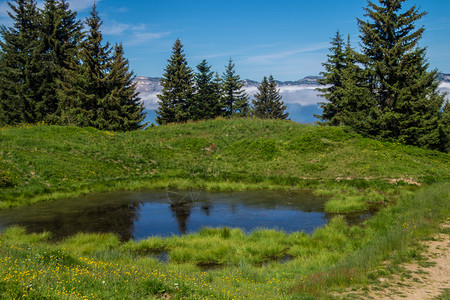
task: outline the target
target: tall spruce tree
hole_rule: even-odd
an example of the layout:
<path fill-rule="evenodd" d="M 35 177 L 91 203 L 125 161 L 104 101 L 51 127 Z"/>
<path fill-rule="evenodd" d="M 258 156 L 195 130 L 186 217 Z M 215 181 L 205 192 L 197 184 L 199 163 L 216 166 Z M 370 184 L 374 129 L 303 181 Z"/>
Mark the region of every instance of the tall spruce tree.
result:
<path fill-rule="evenodd" d="M 61 120 L 63 124 L 82 126 L 92 126 L 101 129 L 108 128 L 107 112 L 105 111 L 110 92 L 108 83 L 111 60 L 110 54 L 111 50 L 109 43 L 102 45 L 103 37 L 100 29 L 102 22 L 95 5 L 94 5 L 89 16 L 86 20 L 88 31 L 84 33 L 84 38 L 80 45 L 80 49 L 78 53 L 78 59 L 81 63 L 77 65 L 76 70 L 67 72 L 65 79 L 61 84 L 61 88 L 59 92 L 60 99 Z"/>
<path fill-rule="evenodd" d="M 320 92 L 319 96 L 323 97 L 328 101 L 319 103 L 319 105 L 322 109 L 322 115 L 315 115 L 326 124 L 331 125 L 339 125 L 343 123 L 343 104 L 344 100 L 343 77 L 343 73 L 346 66 L 345 62 L 346 56 L 344 42 L 342 36 L 338 30 L 335 36 L 330 43 L 332 45 L 329 49 L 331 53 L 327 55 L 328 59 L 323 65 L 326 71 L 319 73 L 324 77 L 318 80 L 318 83 L 327 87 L 325 87 L 316 89 Z"/>
<path fill-rule="evenodd" d="M 356 131 L 365 135 L 374 135 L 378 131 L 377 122 L 379 117 L 378 110 L 372 96 L 369 92 L 369 86 L 367 83 L 367 76 L 368 72 L 360 66 L 364 58 L 351 47 L 350 36 L 348 36 L 347 43 L 344 54 L 344 67 L 341 71 L 341 88 L 340 119 L 340 124 L 350 126 Z"/>
<path fill-rule="evenodd" d="M 244 84 L 241 80 L 239 75 L 237 75 L 235 69 L 235 65 L 231 58 L 230 58 L 222 77 L 222 104 L 224 108 L 223 116 L 247 116 L 250 110 L 249 107 L 249 100 L 248 96 L 243 88 Z"/>
<path fill-rule="evenodd" d="M 366 58 L 364 64 L 369 73 L 368 78 L 371 96 L 375 99 L 379 112 L 379 130 L 378 137 L 390 140 L 398 140 L 403 143 L 438 149 L 444 141 L 439 129 L 439 123 L 440 111 L 445 97 L 438 92 L 437 71 L 429 71 L 425 56 L 425 48 L 420 48 L 418 44 L 424 31 L 423 27 L 416 29 L 415 22 L 422 18 L 426 13 L 420 12 L 415 5 L 405 11 L 401 8 L 407 0 L 379 0 L 379 5 L 369 0 L 365 15 L 369 20 L 358 19 L 358 25 L 361 33 L 362 51 Z"/>
<path fill-rule="evenodd" d="M 39 15 L 35 0 L 14 0 L 7 3 L 11 10 L 7 13 L 13 21 L 13 26 L 9 28 L 3 25 L 0 28 L 0 124 L 34 123 L 43 119 L 42 113 L 39 110 L 40 102 L 42 102 L 42 92 L 40 88 L 42 81 L 44 71 L 38 46 L 39 40 L 38 30 L 39 28 Z"/>
<path fill-rule="evenodd" d="M 270 75 L 268 80 L 266 76 L 258 87 L 258 91 L 255 95 L 255 100 L 253 100 L 253 106 L 254 104 L 253 112 L 255 116 L 260 118 L 279 119 L 286 119 L 289 115 L 286 111 L 286 107 L 279 92 L 279 89 L 277 89 L 277 84 L 272 75 Z"/>
<path fill-rule="evenodd" d="M 81 22 L 76 19 L 77 14 L 69 9 L 69 5 L 66 1 L 46 0 L 44 8 L 42 12 L 41 23 L 39 30 L 40 42 L 39 46 L 45 68 L 44 77 L 44 81 L 41 88 L 43 91 L 43 101 L 41 106 L 41 110 L 45 115 L 44 119 L 55 123 L 59 122 L 59 115 L 58 108 L 59 99 L 57 93 L 60 82 L 64 82 L 66 72 L 73 70 L 76 66 L 76 56 L 78 49 L 78 43 L 80 42 L 82 29 Z"/>
<path fill-rule="evenodd" d="M 106 121 L 103 126 L 104 129 L 116 131 L 129 131 L 139 129 L 148 125 L 142 123 L 145 117 L 145 114 L 143 105 L 135 90 L 135 84 L 133 83 L 134 75 L 132 71 L 129 71 L 129 62 L 124 56 L 124 52 L 122 44 L 119 44 L 115 46 L 108 78 L 109 90 L 110 91 L 107 99 L 104 104 L 104 108 L 103 112 L 106 114 L 103 119 Z"/>
<path fill-rule="evenodd" d="M 192 69 L 188 65 L 183 49 L 183 46 L 178 38 L 173 47 L 173 51 L 166 67 L 161 81 L 162 91 L 158 96 L 159 100 L 158 102 L 159 106 L 156 112 L 157 113 L 156 122 L 161 125 L 171 123 L 185 122 L 190 119 L 189 112 L 189 106 L 192 104 L 194 92 L 193 79 L 194 77 Z"/>
<path fill-rule="evenodd" d="M 195 75 L 195 80 L 196 92 L 193 98 L 193 102 L 189 107 L 189 111 L 190 119 L 194 120 L 211 119 L 221 115 L 221 109 L 220 100 L 221 96 L 219 83 L 214 79 L 214 73 L 211 69 L 206 60 L 203 60 L 197 67 L 198 72 Z"/>

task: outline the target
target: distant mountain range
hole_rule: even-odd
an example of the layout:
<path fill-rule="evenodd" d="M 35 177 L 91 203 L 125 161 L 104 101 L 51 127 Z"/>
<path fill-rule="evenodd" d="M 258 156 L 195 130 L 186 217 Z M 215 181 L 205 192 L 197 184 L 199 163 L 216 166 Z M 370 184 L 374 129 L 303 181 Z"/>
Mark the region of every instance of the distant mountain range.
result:
<path fill-rule="evenodd" d="M 322 77 L 319 76 L 309 76 L 296 81 L 277 81 L 278 87 L 285 103 L 291 120 L 302 123 L 314 123 L 317 119 L 312 115 L 317 114 L 321 115 L 321 110 L 318 105 L 319 102 L 323 102 L 324 98 L 319 97 L 316 88 L 320 86 L 316 81 Z M 162 88 L 160 82 L 161 78 L 137 76 L 135 80 L 137 90 L 140 94 L 140 98 L 142 99 L 147 110 L 147 119 L 150 123 L 154 122 L 155 114 L 154 110 L 158 107 L 157 101 L 158 99 L 156 95 L 161 92 Z M 450 74 L 439 73 L 438 78 L 440 82 L 439 89 L 450 94 Z M 247 93 L 252 98 L 257 91 L 258 82 L 250 79 L 243 80 L 245 89 Z M 446 96 L 449 100 L 449 95 Z"/>

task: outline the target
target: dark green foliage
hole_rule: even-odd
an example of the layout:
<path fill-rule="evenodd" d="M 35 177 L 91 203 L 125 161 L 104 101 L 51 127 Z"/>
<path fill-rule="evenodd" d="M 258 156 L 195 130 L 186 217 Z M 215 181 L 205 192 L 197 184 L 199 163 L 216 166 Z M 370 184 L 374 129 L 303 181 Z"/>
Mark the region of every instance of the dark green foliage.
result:
<path fill-rule="evenodd" d="M 108 42 L 105 46 L 102 45 L 103 39 L 100 29 L 102 22 L 94 4 L 94 6 L 86 22 L 88 30 L 85 34 L 85 38 L 81 43 L 78 59 L 82 62 L 77 67 L 75 71 L 68 72 L 66 76 L 68 83 L 63 83 L 60 91 L 61 101 L 61 123 L 69 125 L 83 126 L 90 126 L 98 128 L 104 128 L 107 121 L 105 118 L 105 109 L 103 104 L 107 102 L 109 94 L 108 72 L 110 65 L 110 54 L 111 50 Z"/>
<path fill-rule="evenodd" d="M 210 119 L 221 115 L 221 108 L 220 101 L 221 95 L 219 82 L 214 77 L 214 72 L 210 71 L 211 68 L 204 59 L 197 67 L 198 71 L 195 75 L 196 94 L 193 98 L 193 102 L 189 107 L 189 113 L 190 119 L 195 120 Z"/>
<path fill-rule="evenodd" d="M 424 48 L 419 48 L 418 43 L 424 31 L 423 27 L 416 30 L 414 24 L 427 13 L 419 12 L 415 5 L 403 12 L 402 6 L 406 0 L 379 0 L 379 6 L 368 0 L 366 11 L 367 22 L 358 18 L 358 25 L 361 32 L 362 54 L 356 53 L 348 43 L 345 49 L 339 31 L 332 41 L 331 53 L 328 57 L 328 61 L 324 64 L 326 71 L 322 73 L 325 78 L 319 82 L 331 86 L 320 90 L 329 102 L 321 104 L 324 112 L 320 117 L 327 125 L 349 125 L 357 131 L 381 139 L 388 140 L 435 149 L 443 149 L 446 142 L 445 131 L 440 124 L 441 112 L 444 96 L 438 92 L 437 71 L 428 71 Z"/>
<path fill-rule="evenodd" d="M 268 81 L 266 76 L 258 87 L 258 93 L 255 94 L 255 100 L 253 100 L 253 114 L 257 117 L 261 118 L 278 119 L 286 119 L 289 114 L 285 112 L 286 108 L 283 101 L 281 101 L 282 97 L 279 93 L 279 91 L 277 88 L 277 84 L 272 75 L 271 74 Z"/>
<path fill-rule="evenodd" d="M 340 125 L 342 122 L 342 105 L 344 96 L 343 79 L 343 71 L 346 67 L 345 62 L 344 42 L 339 31 L 337 31 L 335 36 L 331 42 L 332 47 L 328 50 L 332 53 L 327 55 L 328 59 L 323 65 L 326 71 L 320 74 L 324 77 L 317 82 L 322 85 L 330 85 L 327 87 L 318 89 L 318 91 L 322 93 L 321 96 L 328 100 L 328 102 L 323 102 L 319 104 L 323 111 L 321 116 L 316 116 L 330 125 Z"/>
<path fill-rule="evenodd" d="M 59 100 L 57 91 L 60 84 L 66 81 L 65 74 L 74 69 L 77 63 L 76 58 L 78 47 L 81 37 L 81 31 L 82 27 L 80 22 L 76 20 L 76 12 L 72 12 L 69 8 L 69 4 L 66 1 L 46 0 L 44 9 L 41 14 L 40 39 L 40 51 L 45 68 L 43 81 L 40 88 L 43 92 L 43 101 L 40 110 L 46 120 L 53 123 L 59 123 L 59 117 L 58 104 Z"/>
<path fill-rule="evenodd" d="M 162 93 L 158 95 L 159 101 L 159 106 L 157 112 L 156 122 L 161 125 L 163 124 L 184 122 L 190 119 L 188 107 L 192 105 L 194 92 L 193 81 L 194 76 L 192 69 L 188 66 L 183 49 L 183 46 L 178 38 L 173 47 L 173 52 L 171 57 L 168 61 L 161 83 L 163 88 Z"/>
<path fill-rule="evenodd" d="M 402 6 L 406 0 L 380 0 L 380 6 L 369 1 L 365 16 L 369 18 L 368 22 L 358 19 L 358 25 L 361 31 L 362 51 L 365 58 L 363 62 L 368 72 L 368 80 L 370 87 L 370 94 L 374 99 L 380 115 L 377 121 L 380 130 L 374 134 L 382 139 L 397 140 L 403 143 L 438 149 L 443 142 L 438 129 L 440 110 L 442 106 L 444 97 L 437 91 L 438 84 L 436 70 L 428 72 L 424 48 L 417 47 L 424 31 L 423 27 L 416 30 L 414 23 L 423 17 L 427 13 L 418 11 L 415 5 L 403 12 Z"/>
<path fill-rule="evenodd" d="M 120 44 L 115 46 L 114 53 L 111 63 L 109 77 L 108 75 L 109 95 L 104 105 L 104 110 L 102 110 L 104 122 L 102 128 L 104 129 L 116 131 L 127 131 L 139 129 L 147 125 L 145 124 L 141 124 L 145 117 L 144 108 L 140 99 L 135 91 L 135 84 L 133 83 L 134 73 L 129 71 L 129 65 L 128 61 L 124 56 L 123 46 Z"/>
<path fill-rule="evenodd" d="M 235 65 L 230 57 L 228 64 L 224 73 L 222 77 L 222 101 L 224 108 L 223 116 L 247 116 L 249 113 L 249 108 L 248 97 L 243 89 L 244 83 L 240 80 L 240 76 L 235 74 Z"/>
<path fill-rule="evenodd" d="M 91 15 L 86 22 L 88 29 L 87 33 L 81 34 L 82 25 L 76 18 L 76 13 L 70 10 L 68 2 L 64 0 L 46 0 L 43 9 L 37 10 L 35 0 L 16 0 L 9 3 L 11 10 L 10 16 L 15 24 L 12 28 L 1 27 L 0 56 L 0 125 L 27 123 L 36 123 L 42 121 L 58 124 L 95 127 L 100 129 L 117 130 L 131 130 L 141 128 L 140 122 L 144 119 L 142 106 L 132 83 L 133 73 L 128 71 L 128 61 L 124 58 L 122 46 L 117 46 L 112 57 L 110 44 L 102 45 L 103 39 L 100 29 L 102 22 L 94 5 Z"/>
<path fill-rule="evenodd" d="M 13 26 L 9 28 L 2 25 L 0 28 L 0 93 L 0 125 L 24 123 L 30 123 L 42 120 L 43 116 L 39 111 L 40 102 L 42 102 L 42 92 L 39 88 L 42 81 L 43 70 L 39 53 L 39 37 L 38 32 L 39 16 L 35 0 L 15 0 L 7 3 L 12 11 L 8 13 L 13 22 Z"/>
<path fill-rule="evenodd" d="M 350 36 L 345 46 L 342 36 L 338 30 L 336 36 L 332 39 L 330 51 L 327 62 L 323 64 L 326 71 L 321 73 L 325 78 L 319 79 L 319 83 L 328 87 L 318 89 L 322 96 L 329 101 L 320 103 L 323 113 L 317 117 L 321 119 L 324 124 L 337 126 L 338 125 L 348 125 L 358 132 L 366 134 L 373 132 L 376 126 L 375 121 L 377 118 L 377 111 L 371 96 L 367 81 L 367 71 L 360 67 L 360 62 L 364 57 L 354 51 L 350 43 Z"/>

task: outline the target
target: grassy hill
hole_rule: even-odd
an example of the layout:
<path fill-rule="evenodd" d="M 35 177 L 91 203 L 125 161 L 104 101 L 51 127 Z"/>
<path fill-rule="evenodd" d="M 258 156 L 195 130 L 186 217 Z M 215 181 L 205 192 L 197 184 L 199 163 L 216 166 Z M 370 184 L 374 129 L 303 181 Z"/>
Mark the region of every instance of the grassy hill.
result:
<path fill-rule="evenodd" d="M 309 126 L 287 121 L 244 119 L 228 120 L 219 119 L 211 121 L 156 127 L 140 132 L 114 133 L 88 128 L 63 127 L 40 125 L 0 128 L 0 207 L 4 208 L 99 191 L 118 189 L 165 188 L 228 190 L 257 189 L 312 189 L 318 194 L 331 196 L 325 208 L 333 212 L 365 209 L 368 204 L 396 200 L 394 205 L 387 205 L 361 226 L 348 226 L 339 215 L 310 235 L 300 232 L 289 234 L 273 230 L 259 230 L 246 234 L 239 229 L 221 228 L 205 228 L 194 234 L 167 238 L 153 237 L 140 241 L 120 242 L 119 238 L 111 234 L 78 234 L 58 242 L 51 242 L 49 233 L 27 234 L 24 228 L 10 227 L 0 234 L 0 298 L 49 299 L 170 299 L 339 299 L 335 292 L 359 288 L 365 291 L 394 274 L 411 275 L 399 267 L 402 262 L 415 260 L 426 266 L 420 242 L 438 232 L 449 232 L 439 227 L 442 222 L 448 220 L 450 192 L 450 158 L 448 154 L 364 138 L 344 128 Z M 149 254 L 165 251 L 170 259 L 167 263 L 161 263 Z M 209 265 L 218 267 L 205 272 L 202 268 Z"/>
<path fill-rule="evenodd" d="M 77 195 L 83 193 L 115 189 L 159 188 L 171 187 L 185 189 L 196 188 L 220 190 L 311 188 L 319 189 L 341 180 L 356 188 L 402 182 L 422 184 L 450 179 L 450 155 L 409 146 L 377 141 L 361 137 L 345 128 L 304 125 L 288 121 L 249 119 L 238 119 L 232 120 L 218 119 L 203 122 L 155 127 L 143 131 L 116 133 L 87 128 L 34 125 L 0 128 L 0 207 L 8 207 L 50 199 Z"/>

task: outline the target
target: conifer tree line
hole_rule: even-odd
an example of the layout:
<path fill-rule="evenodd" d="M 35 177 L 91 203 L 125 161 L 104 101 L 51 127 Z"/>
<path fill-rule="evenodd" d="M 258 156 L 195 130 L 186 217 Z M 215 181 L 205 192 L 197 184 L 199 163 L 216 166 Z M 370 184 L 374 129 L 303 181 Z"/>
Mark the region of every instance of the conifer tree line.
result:
<path fill-rule="evenodd" d="M 369 1 L 365 11 L 364 19 L 357 19 L 361 39 L 359 52 L 353 48 L 348 37 L 346 42 L 338 30 L 331 42 L 330 52 L 324 66 L 323 78 L 318 82 L 325 86 L 320 88 L 321 96 L 329 101 L 319 104 L 324 111 L 319 117 L 324 125 L 346 125 L 365 135 L 380 139 L 449 152 L 450 128 L 449 102 L 445 103 L 445 95 L 438 91 L 438 70 L 429 71 L 425 50 L 418 45 L 425 28 L 416 28 L 415 22 L 422 18 L 426 13 L 421 11 L 414 5 L 407 9 L 403 7 L 407 0 L 380 0 Z"/>
<path fill-rule="evenodd" d="M 219 117 L 244 117 L 253 116 L 261 118 L 286 119 L 289 114 L 285 112 L 286 108 L 282 100 L 275 80 L 270 75 L 269 82 L 265 76 L 258 88 L 258 92 L 252 102 L 253 108 L 250 104 L 250 100 L 244 89 L 244 83 L 236 73 L 234 61 L 230 58 L 222 76 L 212 71 L 208 62 L 204 59 L 197 67 L 196 72 L 188 66 L 181 41 L 177 39 L 173 46 L 172 53 L 164 72 L 161 82 L 162 88 L 158 103 L 156 122 L 161 125 L 165 124 L 208 119 Z"/>
<path fill-rule="evenodd" d="M 66 0 L 45 0 L 43 9 L 38 8 L 35 0 L 13 0 L 8 2 L 10 10 L 9 15 L 13 22 L 12 27 L 0 26 L 0 125 L 46 122 L 63 125 L 88 126 L 106 130 L 125 131 L 142 128 L 145 115 L 141 102 L 136 92 L 133 82 L 134 74 L 129 69 L 129 61 L 125 58 L 122 44 L 112 45 L 105 43 L 100 29 L 102 21 L 94 4 L 89 17 L 83 22 L 77 19 L 77 13 L 71 10 Z"/>

